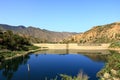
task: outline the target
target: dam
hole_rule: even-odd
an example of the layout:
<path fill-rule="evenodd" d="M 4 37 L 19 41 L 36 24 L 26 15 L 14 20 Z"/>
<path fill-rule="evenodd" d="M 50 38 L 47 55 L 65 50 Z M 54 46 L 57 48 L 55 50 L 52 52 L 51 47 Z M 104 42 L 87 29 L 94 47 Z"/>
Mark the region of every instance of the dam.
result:
<path fill-rule="evenodd" d="M 104 50 L 108 49 L 108 48 L 110 44 L 109 43 L 107 44 L 82 44 L 72 43 L 64 44 L 56 43 L 58 44 L 45 43 L 42 43 L 38 44 L 32 44 L 35 46 L 41 47 L 45 47 L 49 49 L 72 49 L 85 50 Z"/>

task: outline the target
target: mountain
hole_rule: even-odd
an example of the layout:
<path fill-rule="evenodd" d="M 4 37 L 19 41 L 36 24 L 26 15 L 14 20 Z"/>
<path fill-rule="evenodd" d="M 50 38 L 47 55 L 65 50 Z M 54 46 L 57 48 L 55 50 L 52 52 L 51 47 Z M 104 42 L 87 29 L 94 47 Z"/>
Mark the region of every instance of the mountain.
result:
<path fill-rule="evenodd" d="M 6 31 L 6 30 L 10 30 L 14 32 L 16 34 L 23 35 L 21 36 L 29 37 L 32 42 L 59 42 L 66 38 L 68 38 L 68 37 L 76 34 L 77 33 L 63 32 L 56 32 L 43 29 L 37 28 L 31 26 L 27 27 L 20 25 L 22 26 L 13 26 L 4 24 L 0 24 L 0 29 Z"/>
<path fill-rule="evenodd" d="M 78 35 L 74 35 L 66 40 L 70 41 L 68 42 L 72 42 L 85 43 L 108 43 L 113 42 L 120 41 L 120 22 L 117 22 L 113 23 L 104 25 L 96 26 L 89 30 L 83 33 L 77 34 Z"/>

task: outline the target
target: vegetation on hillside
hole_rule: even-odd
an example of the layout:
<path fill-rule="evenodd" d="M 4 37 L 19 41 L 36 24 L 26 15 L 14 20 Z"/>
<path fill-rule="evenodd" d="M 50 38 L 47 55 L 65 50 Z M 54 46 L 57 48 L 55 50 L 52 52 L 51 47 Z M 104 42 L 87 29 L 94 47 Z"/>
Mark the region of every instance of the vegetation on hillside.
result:
<path fill-rule="evenodd" d="M 108 61 L 104 68 L 98 73 L 98 77 L 99 76 L 101 80 L 120 80 L 120 54 L 117 52 L 115 51 L 110 52 L 112 53 L 112 54 L 108 56 Z"/>
<path fill-rule="evenodd" d="M 115 42 L 111 43 L 112 44 L 108 47 L 110 48 L 120 48 L 120 40 L 119 42 Z"/>
<path fill-rule="evenodd" d="M 24 38 L 16 34 L 13 34 L 13 32 L 9 30 L 4 32 L 0 31 L 0 49 L 5 49 L 13 51 L 16 50 L 20 50 L 18 51 L 23 50 L 27 51 L 28 49 L 28 47 L 26 47 L 31 45 L 29 41 L 28 42 L 27 38 Z"/>
<path fill-rule="evenodd" d="M 0 30 L 0 61 L 5 58 L 15 56 L 13 55 L 25 53 L 25 51 L 36 49 L 39 47 L 37 47 L 32 45 L 27 38 L 23 37 L 13 33 L 12 31 L 8 30 L 9 31 L 4 31 Z"/>

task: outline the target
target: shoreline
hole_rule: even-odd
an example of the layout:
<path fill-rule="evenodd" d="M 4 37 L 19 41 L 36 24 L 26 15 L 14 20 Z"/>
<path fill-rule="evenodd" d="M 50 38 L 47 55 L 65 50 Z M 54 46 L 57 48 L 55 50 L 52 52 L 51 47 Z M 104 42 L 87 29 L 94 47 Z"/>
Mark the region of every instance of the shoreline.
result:
<path fill-rule="evenodd" d="M 13 55 L 15 56 L 9 57 L 4 58 L 4 60 L 8 60 L 14 58 L 21 56 L 28 55 L 26 54 L 33 53 L 39 51 L 44 50 L 44 48 L 41 49 L 41 48 L 38 49 L 26 51 L 22 52 L 24 53 Z M 80 50 L 84 50 L 82 51 L 89 50 L 97 50 L 95 51 L 102 50 L 114 50 L 119 52 L 120 54 L 120 48 L 111 48 L 105 49 L 107 48 L 103 49 L 78 49 Z M 50 50 L 55 50 L 53 49 L 47 49 Z"/>
<path fill-rule="evenodd" d="M 15 56 L 9 57 L 4 58 L 4 60 L 8 60 L 14 58 L 15 58 L 26 55 L 30 53 L 36 52 L 42 50 L 41 48 L 38 49 L 26 51 L 22 52 L 24 53 L 13 55 Z"/>

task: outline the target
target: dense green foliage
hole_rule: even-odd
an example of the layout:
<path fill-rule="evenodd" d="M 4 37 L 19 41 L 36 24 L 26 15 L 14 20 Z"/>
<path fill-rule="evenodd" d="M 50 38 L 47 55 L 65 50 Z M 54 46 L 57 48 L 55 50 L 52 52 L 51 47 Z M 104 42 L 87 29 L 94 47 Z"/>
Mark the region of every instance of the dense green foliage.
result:
<path fill-rule="evenodd" d="M 20 36 L 21 35 L 15 34 L 11 31 L 10 30 L 6 31 L 4 31 L 0 30 L 0 61 L 2 61 L 7 58 L 17 56 L 15 55 L 19 55 L 19 56 L 23 54 L 28 52 L 29 53 L 31 51 L 37 50 L 39 47 L 33 46 L 30 42 L 28 38 Z"/>
<path fill-rule="evenodd" d="M 112 44 L 108 47 L 113 48 L 120 48 L 120 42 L 115 42 L 111 43 Z"/>
<path fill-rule="evenodd" d="M 103 76 L 104 78 L 106 73 L 107 75 L 108 73 L 109 79 L 116 78 L 120 78 L 120 54 L 118 52 L 114 51 L 111 52 L 112 54 L 108 56 L 108 61 L 104 68 L 98 73 L 98 75 L 102 80 Z"/>
<path fill-rule="evenodd" d="M 0 31 L 0 49 L 5 49 L 13 51 L 16 50 L 20 50 L 18 51 L 23 50 L 27 51 L 28 49 L 28 47 L 26 47 L 31 45 L 27 38 L 22 37 L 16 34 L 13 34 L 13 32 L 8 30 L 9 31 L 2 32 L 4 31 Z"/>

